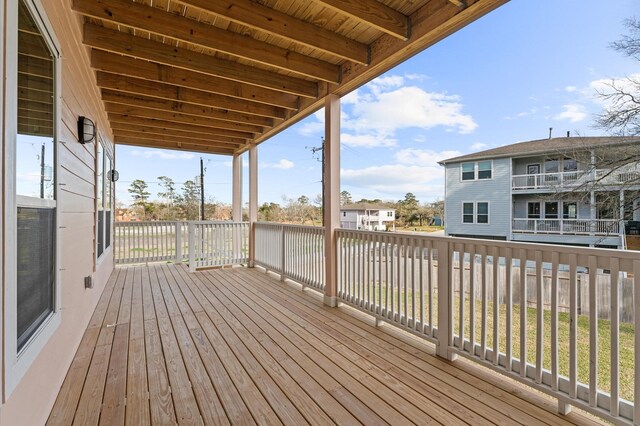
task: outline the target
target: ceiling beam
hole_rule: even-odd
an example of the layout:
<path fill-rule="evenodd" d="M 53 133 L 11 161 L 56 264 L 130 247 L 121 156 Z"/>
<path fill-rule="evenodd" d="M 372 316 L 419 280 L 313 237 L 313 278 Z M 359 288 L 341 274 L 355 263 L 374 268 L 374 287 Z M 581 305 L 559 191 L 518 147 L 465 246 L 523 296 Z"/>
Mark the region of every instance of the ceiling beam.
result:
<path fill-rule="evenodd" d="M 215 108 L 186 103 L 167 100 L 140 95 L 134 95 L 106 89 L 101 90 L 103 102 L 111 102 L 131 106 L 191 115 L 200 117 L 218 119 L 238 123 L 251 124 L 266 127 L 272 127 L 274 124 L 274 119 L 265 117 L 234 112 L 235 111 L 222 110 Z"/>
<path fill-rule="evenodd" d="M 286 14 L 251 0 L 174 0 L 178 3 L 194 7 L 240 24 L 269 33 L 276 36 L 317 49 L 337 57 L 365 65 L 369 62 L 369 53 L 366 45 Z"/>
<path fill-rule="evenodd" d="M 114 103 L 106 102 L 105 107 L 107 113 L 111 113 L 128 116 L 155 119 L 165 122 L 169 122 L 213 128 L 233 130 L 258 134 L 263 132 L 264 128 L 260 126 L 250 125 L 221 120 L 177 113 L 161 110 L 157 110 Z"/>
<path fill-rule="evenodd" d="M 338 83 L 340 74 L 339 66 L 291 51 L 253 38 L 229 31 L 155 7 L 148 6 L 142 3 L 135 3 L 129 0 L 73 0 L 73 10 L 87 16 L 149 32 L 155 34 L 249 60 L 328 82 Z"/>
<path fill-rule="evenodd" d="M 401 40 L 406 40 L 409 38 L 410 28 L 408 17 L 394 9 L 376 0 L 315 0 L 328 7 L 351 17 Z"/>
<path fill-rule="evenodd" d="M 298 104 L 298 96 L 252 85 L 237 82 L 196 72 L 141 60 L 96 49 L 91 50 L 91 66 L 98 70 L 120 75 L 133 77 L 190 88 L 246 100 L 258 102 L 290 109 L 296 109 Z"/>
<path fill-rule="evenodd" d="M 171 129 L 163 127 L 148 126 L 116 122 L 110 123 L 113 132 L 117 130 L 120 134 L 136 134 L 140 137 L 147 137 L 157 139 L 157 138 L 166 137 L 178 138 L 186 140 L 207 141 L 212 141 L 221 143 L 225 143 L 236 146 L 242 145 L 246 143 L 247 139 L 234 137 L 222 136 L 205 135 L 198 133 L 189 132 Z"/>
<path fill-rule="evenodd" d="M 123 136 L 114 136 L 114 143 L 121 145 L 134 146 L 150 148 L 175 150 L 214 154 L 221 155 L 233 155 L 235 151 L 234 149 L 219 147 L 216 145 L 209 145 L 178 142 L 157 141 L 155 142 L 147 140 Z"/>
<path fill-rule="evenodd" d="M 183 48 L 131 35 L 118 31 L 86 23 L 84 27 L 83 43 L 91 47 L 185 69 L 236 81 L 255 85 L 301 96 L 312 98 L 317 96 L 317 83 L 284 75 L 231 61 L 219 59 L 210 55 L 199 53 Z"/>
<path fill-rule="evenodd" d="M 117 128 L 118 129 L 113 129 L 114 135 L 119 136 L 127 137 L 131 139 L 135 138 L 139 140 L 148 140 L 162 142 L 176 142 L 191 143 L 197 145 L 211 145 L 213 144 L 220 147 L 236 149 L 238 146 L 242 146 L 246 141 L 244 141 L 237 143 L 231 143 L 225 140 L 225 138 L 213 139 L 209 139 L 199 138 L 201 139 L 186 138 L 181 136 L 169 134 L 157 134 L 124 130 Z"/>
<path fill-rule="evenodd" d="M 195 137 L 204 137 L 207 135 L 232 137 L 246 139 L 254 139 L 253 133 L 199 126 L 172 122 L 167 122 L 160 120 L 140 117 L 136 117 L 113 113 L 108 113 L 109 122 L 113 125 L 115 123 L 122 123 L 128 125 L 135 125 L 151 127 L 156 127 L 160 130 L 175 130 L 193 133 Z"/>
<path fill-rule="evenodd" d="M 286 118 L 287 114 L 285 109 L 277 107 L 219 95 L 207 92 L 160 83 L 98 71 L 97 76 L 97 83 L 98 87 L 127 93 L 136 94 L 201 105 L 250 114 L 274 118 Z"/>

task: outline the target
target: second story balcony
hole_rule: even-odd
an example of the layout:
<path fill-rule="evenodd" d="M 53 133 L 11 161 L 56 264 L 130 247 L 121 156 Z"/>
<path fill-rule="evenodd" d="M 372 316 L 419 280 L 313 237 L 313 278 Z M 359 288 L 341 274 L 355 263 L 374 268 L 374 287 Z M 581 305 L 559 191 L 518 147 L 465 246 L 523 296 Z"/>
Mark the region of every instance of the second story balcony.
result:
<path fill-rule="evenodd" d="M 636 186 L 640 185 L 640 164 L 635 163 L 612 169 L 578 170 L 553 173 L 546 173 L 515 175 L 511 176 L 511 186 L 514 191 L 538 191 L 549 192 L 573 190 L 583 188 L 588 191 L 595 184 L 601 187 L 621 187 Z"/>

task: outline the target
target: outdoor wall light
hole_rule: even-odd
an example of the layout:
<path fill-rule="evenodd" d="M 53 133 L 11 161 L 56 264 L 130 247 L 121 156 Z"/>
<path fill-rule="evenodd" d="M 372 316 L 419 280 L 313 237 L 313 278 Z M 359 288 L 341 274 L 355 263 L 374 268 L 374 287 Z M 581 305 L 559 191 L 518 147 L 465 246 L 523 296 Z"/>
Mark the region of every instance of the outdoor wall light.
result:
<path fill-rule="evenodd" d="M 83 116 L 79 116 L 78 121 L 78 139 L 81 144 L 89 143 L 94 141 L 96 137 L 96 127 L 94 122 L 88 118 Z"/>
<path fill-rule="evenodd" d="M 114 169 L 114 170 L 109 171 L 109 179 L 113 182 L 114 182 L 118 181 L 119 177 L 119 172 Z"/>

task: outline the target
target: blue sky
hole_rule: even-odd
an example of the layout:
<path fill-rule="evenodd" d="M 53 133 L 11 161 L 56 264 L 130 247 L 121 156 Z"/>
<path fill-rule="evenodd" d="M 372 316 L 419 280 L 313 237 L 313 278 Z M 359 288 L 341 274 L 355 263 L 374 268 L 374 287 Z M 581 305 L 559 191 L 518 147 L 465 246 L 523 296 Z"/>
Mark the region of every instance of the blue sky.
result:
<path fill-rule="evenodd" d="M 640 3 L 636 0 L 514 0 L 342 99 L 341 188 L 350 192 L 355 200 L 362 198 L 401 199 L 408 192 L 413 192 L 421 202 L 443 199 L 443 172 L 437 161 L 457 155 L 521 141 L 547 137 L 550 126 L 555 136 L 564 136 L 567 131 L 585 136 L 603 134 L 593 127 L 593 117 L 604 106 L 594 94 L 603 82 L 640 72 L 637 63 L 612 50 L 608 45 L 624 33 L 623 19 L 640 15 Z M 320 111 L 259 146 L 259 202 L 277 202 L 305 195 L 313 200 L 321 191 L 321 166 L 307 147 L 319 146 L 323 132 L 323 112 Z M 145 179 L 154 197 L 158 191 L 157 177 L 165 174 L 180 184 L 199 173 L 199 154 L 118 146 L 116 160 L 120 176 L 116 191 L 117 200 L 125 204 L 130 203 L 129 184 L 135 179 Z M 226 203 L 231 201 L 231 157 L 205 155 L 205 191 L 207 196 Z M 245 202 L 247 198 L 248 175 L 245 168 Z"/>

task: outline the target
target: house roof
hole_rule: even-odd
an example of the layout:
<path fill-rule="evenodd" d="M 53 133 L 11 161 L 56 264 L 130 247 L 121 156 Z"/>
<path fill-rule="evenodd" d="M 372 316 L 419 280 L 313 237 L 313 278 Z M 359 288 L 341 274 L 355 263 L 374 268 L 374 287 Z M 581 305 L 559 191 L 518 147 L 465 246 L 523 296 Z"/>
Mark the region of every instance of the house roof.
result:
<path fill-rule="evenodd" d="M 329 95 L 343 96 L 503 4 L 507 0 L 411 0 L 308 1 L 304 0 L 214 0 L 77 0 L 69 3 L 75 12 L 83 17 L 83 42 L 90 50 L 90 57 L 116 144 L 198 151 L 229 155 L 241 153 L 253 145 L 264 141 L 321 108 Z"/>
<path fill-rule="evenodd" d="M 373 204 L 367 203 L 360 203 L 356 204 L 352 204 L 346 205 L 341 207 L 341 211 L 350 211 L 371 210 L 391 210 L 395 211 L 395 208 L 390 207 L 382 205 Z"/>
<path fill-rule="evenodd" d="M 557 137 L 516 143 L 474 153 L 439 161 L 441 165 L 466 161 L 488 159 L 511 157 L 519 157 L 540 154 L 564 153 L 579 150 L 604 147 L 605 146 L 619 146 L 640 143 L 640 137 Z"/>

